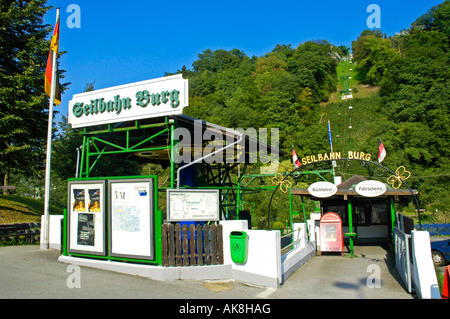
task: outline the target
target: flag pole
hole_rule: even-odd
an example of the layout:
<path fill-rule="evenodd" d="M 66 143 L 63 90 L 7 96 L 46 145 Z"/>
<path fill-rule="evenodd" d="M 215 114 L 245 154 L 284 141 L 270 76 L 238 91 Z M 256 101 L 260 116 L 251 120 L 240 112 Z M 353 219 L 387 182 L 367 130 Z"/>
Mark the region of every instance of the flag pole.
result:
<path fill-rule="evenodd" d="M 53 117 L 53 107 L 55 96 L 56 83 L 56 79 L 57 53 L 52 50 L 52 73 L 51 90 L 49 106 L 48 125 L 47 141 L 46 158 L 45 184 L 44 203 L 44 218 L 42 222 L 42 226 L 43 232 L 40 241 L 40 249 L 49 249 L 49 224 L 50 220 L 49 215 L 50 182 L 51 159 L 52 141 Z M 60 8 L 56 8 L 56 22 L 59 18 L 59 12 Z"/>
<path fill-rule="evenodd" d="M 330 120 L 328 120 L 328 131 L 330 147 L 331 153 L 333 153 L 332 135 L 331 132 Z M 333 181 L 335 181 L 335 170 L 336 162 L 334 161 L 332 161 Z"/>

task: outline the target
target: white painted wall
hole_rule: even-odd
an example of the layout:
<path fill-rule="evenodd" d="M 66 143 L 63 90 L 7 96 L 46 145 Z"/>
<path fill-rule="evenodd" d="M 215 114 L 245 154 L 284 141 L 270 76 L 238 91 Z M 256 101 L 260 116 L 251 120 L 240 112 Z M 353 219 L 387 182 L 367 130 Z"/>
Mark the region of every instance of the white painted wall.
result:
<path fill-rule="evenodd" d="M 439 299 L 441 298 L 436 276 L 435 270 L 431 255 L 430 235 L 428 231 L 421 231 L 411 230 L 412 248 L 411 246 L 412 252 L 411 273 L 413 286 L 414 287 L 419 298 L 424 299 Z"/>
<path fill-rule="evenodd" d="M 293 236 L 293 240 L 294 244 L 293 247 L 294 249 L 299 248 L 303 248 L 306 246 L 307 240 L 306 223 L 293 223 L 293 232 L 294 230 Z M 300 241 L 297 243 L 295 242 Z"/>
<path fill-rule="evenodd" d="M 303 265 L 316 254 L 316 243 L 313 241 L 308 241 L 306 229 L 307 223 L 294 223 L 293 226 L 294 231 L 293 235 L 294 249 L 289 251 L 281 257 L 281 274 L 283 283 L 299 268 Z M 311 224 L 310 221 L 308 220 L 308 224 Z M 312 221 L 313 226 L 315 221 Z"/>
<path fill-rule="evenodd" d="M 297 223 L 293 225 L 294 230 L 300 230 L 294 233 L 294 241 L 300 238 L 299 242 L 294 245 L 294 249 L 281 256 L 281 236 L 280 231 L 276 230 L 269 231 L 265 230 L 249 230 L 248 225 L 246 220 L 235 220 L 231 221 L 221 221 L 223 230 L 224 265 L 232 265 L 232 277 L 239 281 L 266 287 L 276 288 L 280 285 L 294 272 L 302 265 L 308 261 L 316 252 L 316 246 L 314 241 L 308 241 L 306 234 L 307 223 Z M 230 244 L 230 240 L 229 236 L 232 231 L 243 231 L 247 233 L 249 237 L 248 244 L 248 258 L 246 263 L 242 264 L 234 263 L 231 258 Z"/>
<path fill-rule="evenodd" d="M 49 229 L 49 248 L 54 249 L 60 249 L 61 247 L 61 220 L 62 220 L 64 216 L 62 215 L 49 215 L 50 222 Z M 41 215 L 41 235 L 43 232 L 42 226 L 45 224 L 43 223 L 44 215 Z"/>
<path fill-rule="evenodd" d="M 276 230 L 271 231 L 261 230 L 249 230 L 247 221 L 243 220 L 235 220 L 233 221 L 223 221 L 219 222 L 223 225 L 223 237 L 224 259 L 224 264 L 231 264 L 233 278 L 242 282 L 263 286 L 277 288 L 281 283 L 281 246 L 280 231 Z M 230 245 L 230 240 L 229 235 L 233 231 L 245 231 L 248 235 L 248 258 L 246 263 L 242 264 L 234 263 L 231 258 Z"/>

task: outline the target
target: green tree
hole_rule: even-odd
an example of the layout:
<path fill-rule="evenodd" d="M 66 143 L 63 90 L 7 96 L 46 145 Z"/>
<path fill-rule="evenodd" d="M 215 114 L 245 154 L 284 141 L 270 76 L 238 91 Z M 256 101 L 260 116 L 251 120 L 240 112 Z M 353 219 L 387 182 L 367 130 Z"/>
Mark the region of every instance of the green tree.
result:
<path fill-rule="evenodd" d="M 237 68 L 242 61 L 247 57 L 241 50 L 235 49 L 228 51 L 222 49 L 213 51 L 209 49 L 198 55 L 199 59 L 193 62 L 193 70 L 196 72 L 201 72 L 205 71 L 218 72 L 227 69 L 233 68 Z"/>
<path fill-rule="evenodd" d="M 0 170 L 3 174 L 4 180 L 4 185 L 8 185 L 10 173 L 14 171 L 29 172 L 42 167 L 48 121 L 48 110 L 49 100 L 44 91 L 44 75 L 50 44 L 48 38 L 49 32 L 53 31 L 53 26 L 43 25 L 43 17 L 49 9 L 46 5 L 47 0 L 40 0 L 14 1 L 10 0 L 0 2 L 0 135 Z M 62 70 L 59 75 L 63 77 Z"/>
<path fill-rule="evenodd" d="M 350 52 L 350 48 L 346 46 L 342 45 L 341 44 L 338 48 L 340 49 L 343 56 L 347 56 Z"/>
<path fill-rule="evenodd" d="M 381 80 L 382 80 L 383 76 L 388 69 L 388 65 L 398 52 L 392 47 L 392 43 L 390 39 L 384 39 L 379 32 L 367 32 L 363 31 L 357 40 L 352 43 L 354 55 L 354 60 L 357 65 L 360 77 L 359 80 L 363 83 L 374 85 L 378 85 Z"/>
<path fill-rule="evenodd" d="M 442 198 L 447 198 L 450 185 L 448 178 L 448 163 L 450 143 L 450 117 L 448 104 L 449 98 L 450 67 L 449 36 L 448 29 L 444 26 L 448 23 L 449 1 L 445 1 L 414 22 L 411 27 L 395 39 L 400 54 L 390 61 L 388 66 L 389 72 L 385 73 L 381 83 L 381 92 L 384 102 L 381 112 L 396 126 L 396 135 L 391 137 L 392 148 L 398 150 L 396 156 L 402 159 L 402 163 L 409 166 L 418 176 L 412 184 L 423 192 L 421 198 L 425 203 L 442 202 Z"/>
<path fill-rule="evenodd" d="M 308 41 L 295 48 L 292 56 L 287 59 L 287 68 L 288 72 L 296 76 L 298 82 L 303 89 L 307 87 L 311 89 L 314 102 L 320 102 L 327 101 L 331 93 L 336 91 L 337 82 L 336 75 L 336 69 L 339 57 L 337 53 L 337 48 L 332 45 L 328 42 L 324 40 L 319 40 L 315 41 Z"/>
<path fill-rule="evenodd" d="M 62 115 L 62 119 L 59 123 L 59 128 L 57 136 L 53 143 L 52 162 L 52 171 L 55 172 L 58 177 L 65 180 L 76 177 L 77 150 L 82 146 L 83 140 L 83 136 L 80 134 L 82 129 L 72 129 L 66 117 Z"/>
<path fill-rule="evenodd" d="M 412 161 L 428 166 L 438 164 L 444 158 L 448 159 L 450 155 L 449 150 L 450 130 L 448 102 L 449 98 L 448 85 L 450 78 L 448 45 L 444 35 L 435 31 L 423 31 L 415 30 L 406 39 L 405 57 L 397 60 L 390 68 L 390 72 L 386 76 L 382 83 L 382 93 L 386 102 L 384 112 L 394 121 L 400 124 L 399 133 L 407 130 L 407 134 L 400 134 L 403 138 L 399 147 L 408 153 Z M 405 144 L 411 144 L 411 148 L 404 148 Z"/>
<path fill-rule="evenodd" d="M 62 120 L 58 123 L 59 129 L 53 146 L 52 163 L 52 169 L 60 179 L 66 180 L 69 178 L 76 177 L 76 165 L 81 146 L 83 142 L 83 138 L 81 134 L 82 129 L 72 129 L 71 125 L 68 123 L 68 119 L 64 116 L 62 116 Z M 84 87 L 84 92 L 95 91 L 95 81 L 86 83 Z"/>
<path fill-rule="evenodd" d="M 396 50 L 391 47 L 391 41 L 388 39 L 384 39 L 373 37 L 367 37 L 365 43 L 364 43 L 368 51 L 368 55 L 363 59 L 359 63 L 358 68 L 364 75 L 363 82 L 374 85 L 378 85 L 387 71 L 389 62 L 394 58 L 396 54 Z"/>
<path fill-rule="evenodd" d="M 380 30 L 376 29 L 377 30 L 363 30 L 360 35 L 359 35 L 355 41 L 352 41 L 352 48 L 353 58 L 355 62 L 358 62 L 366 58 L 369 52 L 365 44 L 365 40 L 369 37 L 383 38 L 383 34 Z"/>
<path fill-rule="evenodd" d="M 442 3 L 432 8 L 425 14 L 418 18 L 412 25 L 413 28 L 422 28 L 428 31 L 438 31 L 444 33 L 448 37 L 450 37 L 450 1 L 447 0 Z"/>

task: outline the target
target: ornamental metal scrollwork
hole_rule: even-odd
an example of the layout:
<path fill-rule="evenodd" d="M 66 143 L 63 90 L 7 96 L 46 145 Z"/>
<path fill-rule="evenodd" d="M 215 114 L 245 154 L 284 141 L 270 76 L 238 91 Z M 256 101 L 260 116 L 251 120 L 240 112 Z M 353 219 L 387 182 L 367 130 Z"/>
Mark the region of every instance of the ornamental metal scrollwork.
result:
<path fill-rule="evenodd" d="M 286 180 L 283 180 L 283 175 L 279 173 L 277 173 L 271 180 L 274 185 L 279 185 L 280 189 L 283 193 L 285 193 L 290 189 L 292 185 L 290 181 Z"/>
<path fill-rule="evenodd" d="M 401 185 L 402 185 L 404 180 L 406 180 L 411 177 L 411 172 L 407 171 L 405 167 L 403 166 L 399 166 L 401 167 L 398 167 L 395 173 L 397 175 L 392 175 L 387 179 L 387 183 L 391 185 L 394 189 L 399 189 Z"/>

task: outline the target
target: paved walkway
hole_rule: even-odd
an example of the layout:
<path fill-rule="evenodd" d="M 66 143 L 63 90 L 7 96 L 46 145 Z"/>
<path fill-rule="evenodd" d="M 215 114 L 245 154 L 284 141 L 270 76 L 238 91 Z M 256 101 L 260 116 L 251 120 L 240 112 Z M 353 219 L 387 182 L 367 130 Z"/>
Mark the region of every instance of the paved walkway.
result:
<path fill-rule="evenodd" d="M 12 246 L 10 247 L 0 247 L 0 298 L 15 298 L 33 299 L 40 298 L 55 299 L 93 299 L 114 298 L 157 299 L 261 299 L 267 298 L 282 299 L 298 298 L 303 299 L 339 298 L 358 299 L 412 299 L 413 297 L 405 291 L 395 269 L 391 266 L 388 253 L 380 247 L 355 247 L 357 258 L 344 257 L 333 255 L 316 256 L 292 275 L 282 286 L 277 289 L 250 286 L 233 280 L 211 281 L 184 280 L 162 281 L 83 267 L 80 268 L 80 288 L 70 288 L 72 271 L 68 265 L 57 261 L 59 250 L 40 250 L 39 246 Z M 375 285 L 374 289 L 367 286 L 368 279 L 370 285 Z M 372 278 L 380 278 L 379 282 Z"/>
<path fill-rule="evenodd" d="M 75 280 L 72 280 L 75 273 L 68 264 L 62 263 L 57 260 L 60 255 L 59 250 L 40 250 L 40 246 L 11 246 L 9 247 L 0 247 L 0 299 L 39 299 L 43 298 L 48 299 L 208 299 L 215 298 L 219 299 L 254 298 L 266 289 L 259 287 L 254 287 L 231 281 L 207 281 L 185 280 L 161 281 L 135 276 L 84 267 L 79 267 L 80 279 L 80 288 L 68 286 L 74 286 Z"/>
<path fill-rule="evenodd" d="M 320 256 L 315 256 L 289 278 L 283 286 L 272 294 L 271 298 L 329 299 L 413 299 L 412 295 L 405 290 L 400 277 L 391 258 L 390 253 L 380 246 L 355 246 L 355 258 L 351 258 L 347 255 L 343 257 L 338 254 L 324 254 Z"/>

